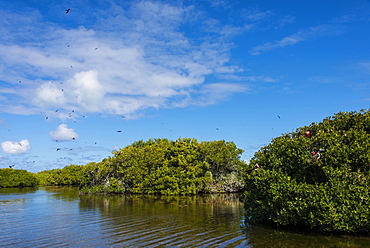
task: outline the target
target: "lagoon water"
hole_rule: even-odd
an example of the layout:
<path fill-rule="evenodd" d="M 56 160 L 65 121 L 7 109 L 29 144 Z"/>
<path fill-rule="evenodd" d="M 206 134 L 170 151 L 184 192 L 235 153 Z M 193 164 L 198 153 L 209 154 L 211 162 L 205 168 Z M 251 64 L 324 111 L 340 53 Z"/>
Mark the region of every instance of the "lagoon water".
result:
<path fill-rule="evenodd" d="M 243 205 L 239 200 L 239 196 L 235 194 L 196 196 L 171 196 L 115 195 L 111 196 L 97 195 L 87 195 L 79 196 L 77 188 L 69 187 L 41 187 L 39 188 L 22 188 L 0 189 L 0 247 L 301 247 L 370 247 L 370 239 L 365 237 L 355 237 L 345 236 L 339 237 L 315 235 L 309 235 L 297 232 L 290 232 L 259 226 L 244 226 Z"/>

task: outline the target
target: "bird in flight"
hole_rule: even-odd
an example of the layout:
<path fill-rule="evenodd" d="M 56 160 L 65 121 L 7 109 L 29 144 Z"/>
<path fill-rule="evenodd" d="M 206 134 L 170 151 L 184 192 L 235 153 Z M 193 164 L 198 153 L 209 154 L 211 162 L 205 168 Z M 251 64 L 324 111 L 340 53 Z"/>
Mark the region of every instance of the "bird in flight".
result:
<path fill-rule="evenodd" d="M 71 8 L 67 9 L 66 10 L 66 14 L 69 13 L 70 9 Z"/>

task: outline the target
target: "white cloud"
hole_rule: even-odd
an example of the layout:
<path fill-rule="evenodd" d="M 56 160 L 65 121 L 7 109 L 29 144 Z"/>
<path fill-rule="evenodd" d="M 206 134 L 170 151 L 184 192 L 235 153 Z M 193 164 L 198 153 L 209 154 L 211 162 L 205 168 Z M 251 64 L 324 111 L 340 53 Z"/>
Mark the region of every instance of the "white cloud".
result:
<path fill-rule="evenodd" d="M 54 23 L 44 23 L 38 14 L 32 13 L 24 17 L 8 12 L 3 12 L 3 19 L 8 20 L 17 19 L 17 29 L 0 22 L 0 29 L 5 34 L 0 41 L 4 41 L 0 47 L 0 76 L 16 84 L 22 78 L 22 84 L 17 84 L 18 90 L 5 99 L 0 99 L 0 104 L 2 111 L 21 114 L 48 113 L 54 109 L 67 110 L 56 113 L 61 118 L 66 117 L 65 112 L 72 109 L 81 114 L 88 112 L 93 113 L 134 115 L 147 108 L 165 108 L 183 105 L 189 97 L 201 97 L 200 85 L 205 84 L 207 76 L 212 74 L 214 78 L 224 78 L 242 70 L 229 64 L 230 50 L 234 44 L 224 41 L 247 28 L 223 25 L 206 17 L 192 6 L 188 6 L 176 4 L 172 5 L 153 1 L 134 1 L 130 7 L 124 9 L 116 4 L 112 4 L 111 8 L 100 12 L 101 18 L 85 27 L 80 24 L 75 28 L 58 26 L 58 22 Z M 195 28 L 201 29 L 203 34 L 201 39 L 192 36 Z M 192 34 L 187 34 L 187 29 L 180 29 L 185 25 L 192 25 Z"/>
<path fill-rule="evenodd" d="M 20 142 L 9 141 L 5 141 L 0 144 L 3 152 L 5 153 L 12 154 L 18 154 L 27 153 L 31 147 L 30 144 L 30 143 L 26 138 L 25 140 L 21 140 Z"/>
<path fill-rule="evenodd" d="M 75 74 L 73 79 L 68 83 L 72 87 L 72 93 L 74 98 L 77 99 L 77 102 L 84 110 L 93 112 L 101 109 L 100 105 L 101 105 L 105 93 L 103 85 L 101 85 L 98 79 L 98 71 L 83 71 Z"/>
<path fill-rule="evenodd" d="M 41 85 L 36 90 L 36 96 L 34 99 L 35 104 L 39 105 L 40 106 L 50 107 L 55 106 L 61 106 L 65 104 L 66 100 L 63 89 L 57 88 L 59 87 L 55 84 L 51 82 L 48 82 Z"/>
<path fill-rule="evenodd" d="M 49 134 L 52 139 L 58 141 L 68 141 L 77 140 L 79 136 L 72 128 L 68 128 L 67 124 L 60 124 L 55 131 L 51 131 Z"/>

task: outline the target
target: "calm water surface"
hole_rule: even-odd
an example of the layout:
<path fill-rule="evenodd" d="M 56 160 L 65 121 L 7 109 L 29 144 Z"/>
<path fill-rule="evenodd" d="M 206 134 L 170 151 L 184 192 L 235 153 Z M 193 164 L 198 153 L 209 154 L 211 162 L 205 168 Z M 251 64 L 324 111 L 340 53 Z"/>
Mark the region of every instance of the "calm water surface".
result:
<path fill-rule="evenodd" d="M 301 247 L 370 247 L 370 239 L 365 237 L 331 237 L 288 232 L 259 226 L 245 226 L 243 219 L 243 205 L 236 194 L 226 195 L 191 196 L 178 196 L 174 197 L 133 195 L 129 196 L 120 195 L 112 196 L 78 196 L 77 188 L 61 187 L 47 187 L 43 188 L 0 189 L 0 247 L 7 247 Z"/>

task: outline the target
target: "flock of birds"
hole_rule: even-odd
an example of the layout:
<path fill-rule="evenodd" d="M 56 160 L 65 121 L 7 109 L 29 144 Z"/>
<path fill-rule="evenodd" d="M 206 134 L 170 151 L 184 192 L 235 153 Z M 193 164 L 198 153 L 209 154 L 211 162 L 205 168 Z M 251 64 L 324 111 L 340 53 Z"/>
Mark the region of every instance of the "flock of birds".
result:
<path fill-rule="evenodd" d="M 320 153 L 319 151 L 314 154 L 313 155 L 312 161 L 309 162 L 312 162 L 317 161 L 320 157 Z M 70 148 L 57 148 L 56 151 L 66 150 L 70 151 L 74 149 Z M 71 119 L 74 112 L 75 114 L 75 111 L 73 110 L 67 114 Z M 65 10 L 66 15 L 67 14 L 72 10 L 69 8 Z M 256 167 L 251 170 L 250 172 L 251 172 L 259 168 L 260 168 L 257 164 Z M 117 130 L 118 134 L 119 133 L 123 132 L 121 130 Z M 9 168 L 12 168 L 16 165 L 12 164 L 14 165 L 9 166 Z M 45 116 L 45 119 L 49 119 L 49 116 Z M 76 140 L 76 138 L 74 137 L 72 137 L 72 140 Z M 280 119 L 282 118 L 278 115 L 276 116 Z M 58 109 L 54 111 L 56 112 L 60 111 Z M 96 46 L 95 50 L 99 49 Z M 219 131 L 219 128 L 216 128 L 217 131 Z M 23 145 L 19 143 L 20 147 L 21 146 Z M 22 83 L 22 81 L 19 81 L 19 83 Z M 84 118 L 85 118 L 85 116 L 81 116 Z M 121 116 L 124 118 L 125 118 L 125 116 Z M 71 67 L 72 68 L 73 68 L 72 64 Z M 67 46 L 70 47 L 70 45 Z M 62 83 L 63 82 L 59 83 L 62 84 Z M 61 90 L 64 91 L 64 89 Z M 55 141 L 58 142 L 58 140 Z M 97 144 L 97 142 L 94 143 Z"/>

